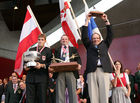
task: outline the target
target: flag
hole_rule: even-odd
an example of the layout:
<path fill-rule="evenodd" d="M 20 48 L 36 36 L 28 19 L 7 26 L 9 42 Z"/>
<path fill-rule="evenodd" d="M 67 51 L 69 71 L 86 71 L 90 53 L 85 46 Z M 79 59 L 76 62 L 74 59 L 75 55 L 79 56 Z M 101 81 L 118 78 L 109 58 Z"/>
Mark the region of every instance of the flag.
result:
<path fill-rule="evenodd" d="M 33 14 L 31 8 L 30 10 L 30 6 L 27 6 L 27 10 L 24 22 L 21 33 L 20 37 L 19 44 L 18 48 L 15 62 L 15 66 L 14 71 L 18 73 L 19 77 L 20 76 L 22 75 L 23 67 L 23 58 L 22 60 L 23 53 L 29 49 L 29 47 L 36 43 L 38 39 L 38 35 L 42 34 L 41 33 L 41 30 L 38 28 L 36 20 Z"/>
<path fill-rule="evenodd" d="M 88 24 L 88 36 L 91 41 L 92 34 L 96 32 L 98 33 L 98 29 L 99 30 L 95 22 L 93 17 L 92 16 Z"/>
<path fill-rule="evenodd" d="M 98 33 L 100 36 L 101 35 L 101 34 L 95 22 L 93 17 L 91 17 L 90 21 L 89 19 L 88 28 L 88 36 L 91 41 L 92 34 L 94 33 Z M 85 0 L 83 0 L 85 5 L 85 15 L 87 15 L 90 11 L 87 4 Z M 101 41 L 102 40 L 102 36 L 99 37 L 101 37 Z"/>
<path fill-rule="evenodd" d="M 80 39 L 79 33 L 78 33 L 76 24 L 75 23 L 72 17 L 70 10 L 70 6 L 68 0 L 59 0 L 60 11 L 60 15 L 62 28 L 65 33 L 68 37 L 71 43 L 74 47 L 78 48 L 78 42 L 77 44 L 78 39 Z"/>

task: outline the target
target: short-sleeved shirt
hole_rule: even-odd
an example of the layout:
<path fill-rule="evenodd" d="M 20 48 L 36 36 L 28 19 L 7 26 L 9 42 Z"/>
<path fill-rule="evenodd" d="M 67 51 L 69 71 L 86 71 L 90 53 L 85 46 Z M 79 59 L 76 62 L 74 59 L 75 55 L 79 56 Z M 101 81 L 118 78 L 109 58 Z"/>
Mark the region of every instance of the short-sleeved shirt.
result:
<path fill-rule="evenodd" d="M 126 79 L 126 84 L 130 84 L 128 74 L 126 73 L 121 73 L 120 76 L 120 78 L 124 78 Z M 114 76 L 115 74 L 116 73 L 112 73 L 111 72 L 110 77 L 111 82 L 114 78 L 113 74 Z M 124 76 L 125 76 L 126 77 L 124 77 Z"/>

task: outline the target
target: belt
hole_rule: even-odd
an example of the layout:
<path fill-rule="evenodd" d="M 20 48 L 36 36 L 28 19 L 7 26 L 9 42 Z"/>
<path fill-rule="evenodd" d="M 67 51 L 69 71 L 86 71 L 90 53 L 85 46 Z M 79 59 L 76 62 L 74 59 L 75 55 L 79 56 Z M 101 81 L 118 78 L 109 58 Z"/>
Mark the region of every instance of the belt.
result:
<path fill-rule="evenodd" d="M 97 67 L 102 67 L 102 65 L 97 65 Z"/>

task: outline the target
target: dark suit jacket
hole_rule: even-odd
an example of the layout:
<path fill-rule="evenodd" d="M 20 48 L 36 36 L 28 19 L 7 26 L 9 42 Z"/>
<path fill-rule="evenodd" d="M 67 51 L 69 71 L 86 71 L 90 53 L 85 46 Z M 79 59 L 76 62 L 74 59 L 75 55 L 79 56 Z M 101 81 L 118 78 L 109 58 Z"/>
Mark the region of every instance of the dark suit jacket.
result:
<path fill-rule="evenodd" d="M 70 62 L 74 62 L 75 61 L 79 64 L 81 64 L 81 60 L 79 55 L 75 47 L 70 47 L 69 45 L 69 57 L 71 57 L 73 53 L 74 54 L 78 54 L 78 57 L 74 58 L 75 59 L 70 59 Z M 61 45 L 59 48 L 55 50 L 55 58 L 57 58 L 61 59 Z M 76 79 L 80 78 L 79 77 L 78 71 L 75 71 L 73 72 Z M 54 74 L 53 78 L 56 79 L 58 74 L 59 73 L 54 73 Z"/>
<path fill-rule="evenodd" d="M 107 27 L 107 35 L 106 39 L 101 42 L 97 47 L 96 49 L 95 47 L 92 42 L 92 41 L 89 40 L 88 35 L 88 27 L 84 26 L 82 28 L 82 40 L 85 47 L 87 51 L 87 57 L 86 72 L 85 70 L 86 74 L 91 72 L 95 72 L 97 67 L 97 63 L 98 59 L 100 59 L 102 66 L 104 72 L 110 72 L 111 74 L 112 70 L 112 69 L 110 61 L 108 54 L 108 50 L 110 45 L 112 41 L 113 35 L 111 28 L 111 26 L 109 25 L 105 26 Z"/>
<path fill-rule="evenodd" d="M 37 69 L 33 67 L 32 66 L 28 72 L 27 71 L 27 75 L 26 82 L 29 83 L 34 83 L 47 82 L 48 74 L 48 66 L 49 66 L 51 62 L 52 54 L 51 50 L 49 48 L 45 47 L 41 53 L 41 60 L 40 58 L 39 63 L 47 65 L 46 66 L 46 70 L 45 68 Z M 31 47 L 30 51 L 36 51 L 36 47 L 32 48 Z"/>
<path fill-rule="evenodd" d="M 0 86 L 0 103 L 1 103 L 1 98 L 4 91 L 4 87 L 2 83 Z"/>
<path fill-rule="evenodd" d="M 134 96 L 135 92 L 135 76 L 131 74 L 127 75 L 129 76 L 129 78 L 131 90 L 130 96 Z"/>
<path fill-rule="evenodd" d="M 138 92 L 140 95 L 140 72 L 138 70 L 135 74 L 135 83 L 138 84 Z"/>
<path fill-rule="evenodd" d="M 20 100 L 22 95 L 22 91 L 19 87 L 16 92 L 17 93 L 14 93 L 13 84 L 12 82 L 9 82 L 7 86 L 7 89 L 5 97 L 5 103 L 19 103 Z"/>
<path fill-rule="evenodd" d="M 88 84 L 86 83 L 84 83 L 83 94 L 81 92 L 79 95 L 80 99 L 87 99 L 87 103 L 90 103 L 90 100 L 88 90 Z"/>
<path fill-rule="evenodd" d="M 20 103 L 26 103 L 26 90 L 25 93 L 23 89 L 22 91 L 22 96 L 20 100 Z"/>

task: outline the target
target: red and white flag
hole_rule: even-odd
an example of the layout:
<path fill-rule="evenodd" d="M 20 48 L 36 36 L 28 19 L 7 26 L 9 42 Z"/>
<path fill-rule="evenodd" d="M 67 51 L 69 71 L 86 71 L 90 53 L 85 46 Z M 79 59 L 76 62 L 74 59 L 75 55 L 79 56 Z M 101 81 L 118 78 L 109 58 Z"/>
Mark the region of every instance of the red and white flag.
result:
<path fill-rule="evenodd" d="M 15 67 L 14 71 L 18 73 L 19 77 L 20 76 L 22 75 L 23 67 L 23 61 L 22 59 L 23 53 L 29 49 L 29 47 L 36 43 L 38 39 L 38 35 L 40 35 L 42 31 L 41 30 L 38 26 L 38 24 L 34 16 L 30 7 L 31 6 L 27 6 L 27 10 L 26 15 L 22 29 L 20 37 L 18 49 L 15 62 Z"/>
<path fill-rule="evenodd" d="M 77 40 L 80 39 L 79 33 L 78 33 L 76 24 L 75 23 L 72 17 L 70 10 L 70 6 L 68 0 L 59 0 L 60 12 L 61 23 L 63 30 L 67 36 L 68 36 L 71 43 L 74 47 L 78 48 L 78 45 Z"/>

